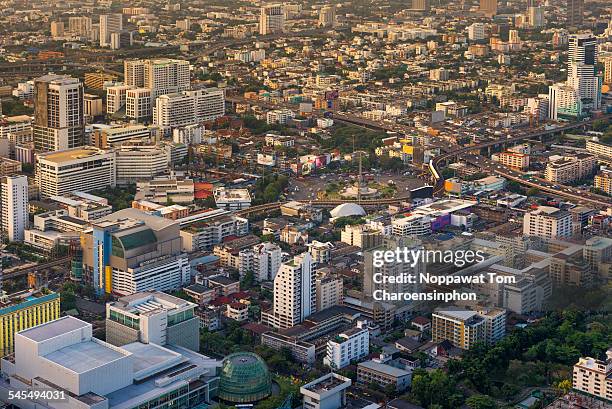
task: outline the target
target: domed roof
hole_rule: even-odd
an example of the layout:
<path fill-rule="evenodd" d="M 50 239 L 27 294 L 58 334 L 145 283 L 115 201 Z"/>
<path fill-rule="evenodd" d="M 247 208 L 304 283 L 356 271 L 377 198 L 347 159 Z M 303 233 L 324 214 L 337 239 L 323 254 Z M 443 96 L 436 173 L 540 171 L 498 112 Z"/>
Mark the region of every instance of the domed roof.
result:
<path fill-rule="evenodd" d="M 267 366 L 264 360 L 256 354 L 248 352 L 239 352 L 229 355 L 224 359 L 220 377 L 219 390 L 219 398 L 225 401 L 235 403 L 252 403 L 263 399 L 271 394 L 271 377 Z"/>
<path fill-rule="evenodd" d="M 337 217 L 358 216 L 362 216 L 366 215 L 365 210 L 359 205 L 355 203 L 344 203 L 339 205 L 330 211 L 331 216 L 335 218 Z"/>

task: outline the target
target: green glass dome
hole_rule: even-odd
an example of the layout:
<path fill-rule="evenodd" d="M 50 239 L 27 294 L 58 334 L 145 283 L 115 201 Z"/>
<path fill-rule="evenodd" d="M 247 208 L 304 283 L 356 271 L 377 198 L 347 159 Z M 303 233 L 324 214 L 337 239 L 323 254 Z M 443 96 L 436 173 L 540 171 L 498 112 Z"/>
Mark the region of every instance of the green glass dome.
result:
<path fill-rule="evenodd" d="M 233 403 L 252 403 L 265 398 L 271 394 L 271 377 L 267 366 L 263 359 L 254 353 L 244 352 L 239 352 L 229 355 L 224 359 L 220 377 L 219 390 L 219 398 L 225 401 Z"/>

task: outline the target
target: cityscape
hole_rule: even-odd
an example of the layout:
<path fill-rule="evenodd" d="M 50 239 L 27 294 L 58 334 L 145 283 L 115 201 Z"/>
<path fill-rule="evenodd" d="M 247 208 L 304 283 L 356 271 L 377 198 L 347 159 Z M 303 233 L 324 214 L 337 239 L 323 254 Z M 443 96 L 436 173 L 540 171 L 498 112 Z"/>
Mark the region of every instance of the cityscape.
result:
<path fill-rule="evenodd" d="M 612 2 L 601 0 L 0 0 L 0 409 L 612 409 Z"/>

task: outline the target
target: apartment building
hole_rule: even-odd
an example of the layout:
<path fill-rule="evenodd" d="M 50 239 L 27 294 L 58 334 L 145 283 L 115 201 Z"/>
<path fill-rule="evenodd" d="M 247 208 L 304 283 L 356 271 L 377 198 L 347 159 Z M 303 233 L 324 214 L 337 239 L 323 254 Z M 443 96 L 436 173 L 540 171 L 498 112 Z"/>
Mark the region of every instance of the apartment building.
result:
<path fill-rule="evenodd" d="M 243 250 L 239 252 L 240 260 L 239 272 L 241 277 L 248 271 L 252 272 L 256 280 L 260 281 L 273 281 L 280 267 L 282 259 L 282 249 L 278 245 L 268 242 L 264 242 L 256 245 L 248 249 Z"/>
<path fill-rule="evenodd" d="M 331 307 L 342 304 L 343 296 L 343 278 L 324 271 L 318 270 L 316 276 L 315 286 L 316 296 L 316 311 L 322 311 Z"/>
<path fill-rule="evenodd" d="M 369 353 L 369 334 L 367 321 L 358 321 L 357 326 L 342 332 L 328 341 L 327 344 L 326 355 L 324 358 L 323 363 L 331 368 L 336 370 L 341 369 L 349 365 L 354 361 L 360 360 L 366 357 Z"/>
<path fill-rule="evenodd" d="M 530 159 L 529 155 L 521 153 L 507 151 L 492 155 L 492 159 L 498 162 L 503 165 L 515 170 L 525 170 L 529 169 Z"/>
<path fill-rule="evenodd" d="M 586 140 L 586 150 L 590 153 L 600 156 L 604 156 L 612 159 L 612 145 L 608 145 L 594 140 Z M 612 58 L 609 60 L 612 61 Z"/>
<path fill-rule="evenodd" d="M 282 4 L 274 4 L 262 6 L 260 10 L 259 25 L 259 33 L 262 35 L 268 35 L 284 31 L 285 14 Z"/>
<path fill-rule="evenodd" d="M 130 142 L 125 142 L 115 149 L 116 182 L 119 184 L 125 184 L 143 179 L 148 180 L 165 173 L 169 168 L 171 157 L 170 147 L 146 141 L 132 141 Z"/>
<path fill-rule="evenodd" d="M 37 156 L 36 163 L 36 183 L 39 187 L 41 196 L 46 197 L 68 194 L 76 191 L 87 192 L 94 190 L 116 185 L 115 153 L 88 146 L 76 148 L 55 152 L 42 153 Z"/>
<path fill-rule="evenodd" d="M 248 233 L 249 225 L 247 219 L 235 216 L 226 211 L 219 209 L 221 211 L 212 211 L 199 215 L 194 215 L 193 221 L 179 219 L 181 223 L 181 229 L 180 233 L 182 240 L 182 244 L 184 251 L 189 252 L 208 250 L 212 249 L 214 245 L 222 243 L 224 239 L 230 236 L 243 236 Z"/>
<path fill-rule="evenodd" d="M 102 149 L 106 149 L 113 146 L 118 145 L 130 140 L 135 139 L 149 138 L 151 136 L 151 132 L 148 127 L 141 125 L 126 125 L 124 126 L 114 126 L 104 127 L 94 130 L 91 141 L 92 145 Z"/>
<path fill-rule="evenodd" d="M 152 115 L 152 93 L 150 89 L 146 88 L 137 88 L 133 89 L 127 89 L 125 96 L 125 105 L 126 117 L 137 121 L 141 121 L 151 117 Z"/>
<path fill-rule="evenodd" d="M 572 385 L 574 389 L 578 391 L 608 402 L 612 402 L 612 347 L 607 351 L 605 360 L 601 360 L 589 357 L 583 357 L 573 366 L 573 374 Z"/>
<path fill-rule="evenodd" d="M 475 311 L 462 310 L 456 307 L 453 309 L 449 308 L 444 310 L 438 308 L 432 315 L 432 341 L 435 343 L 447 340 L 457 347 L 463 349 L 467 350 L 474 346 L 476 343 L 485 342 L 485 319 Z"/>
<path fill-rule="evenodd" d="M 225 115 L 225 100 L 224 91 L 216 88 L 211 88 L 194 91 L 184 91 L 181 93 L 177 93 L 162 95 L 156 99 L 155 106 L 153 110 L 153 123 L 165 129 L 169 129 L 214 120 Z"/>
<path fill-rule="evenodd" d="M 306 318 L 316 311 L 315 275 L 312 270 L 312 259 L 309 253 L 303 253 L 282 264 L 274 280 L 274 289 L 273 312 L 262 312 L 261 322 L 276 328 L 284 329 L 289 328 L 301 323 Z"/>
<path fill-rule="evenodd" d="M 24 241 L 24 233 L 29 224 L 28 205 L 28 181 L 27 176 L 5 176 L 0 179 L 0 203 L 2 208 L 0 215 L 0 225 L 3 233 L 9 241 Z"/>
<path fill-rule="evenodd" d="M 536 210 L 526 213 L 523 220 L 523 234 L 527 236 L 534 236 L 552 239 L 572 236 L 572 217 L 570 213 L 553 207 L 545 206 L 539 206 Z"/>
<path fill-rule="evenodd" d="M 78 147 L 84 145 L 84 119 L 83 86 L 79 79 L 61 75 L 49 74 L 34 80 L 35 104 L 34 116 L 33 139 L 37 151 L 41 152 L 58 151 Z"/>
<path fill-rule="evenodd" d="M 363 250 L 367 250 L 379 246 L 382 242 L 382 234 L 380 230 L 364 225 L 346 225 L 341 233 L 341 241 L 352 246 L 360 247 Z"/>
<path fill-rule="evenodd" d="M 545 179 L 554 183 L 565 183 L 583 179 L 592 174 L 596 166 L 597 161 L 595 155 L 585 154 L 578 154 L 574 156 L 568 156 L 553 160 L 548 163 L 545 172 Z"/>
<path fill-rule="evenodd" d="M 612 196 L 612 169 L 603 169 L 594 177 L 594 187 L 601 190 L 607 194 Z"/>
<path fill-rule="evenodd" d="M 383 388 L 387 387 L 389 385 L 393 385 L 396 391 L 401 392 L 407 389 L 411 382 L 412 372 L 397 368 L 386 364 L 373 361 L 367 361 L 358 364 L 357 369 L 357 383 L 364 385 L 376 384 Z"/>

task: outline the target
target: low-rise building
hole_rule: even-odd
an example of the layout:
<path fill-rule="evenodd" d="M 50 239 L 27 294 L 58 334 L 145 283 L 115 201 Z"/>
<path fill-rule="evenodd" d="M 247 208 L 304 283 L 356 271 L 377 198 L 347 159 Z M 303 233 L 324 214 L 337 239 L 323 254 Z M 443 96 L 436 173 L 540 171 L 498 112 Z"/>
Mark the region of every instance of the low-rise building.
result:
<path fill-rule="evenodd" d="M 248 189 L 230 189 L 223 187 L 214 190 L 213 194 L 214 196 L 216 206 L 219 208 L 232 211 L 244 209 L 250 207 L 251 203 L 251 197 Z"/>
<path fill-rule="evenodd" d="M 303 407 L 306 409 L 338 409 L 343 408 L 347 405 L 346 391 L 351 385 L 351 379 L 334 373 L 329 373 L 319 378 L 300 387 L 300 392 L 303 396 Z"/>
<path fill-rule="evenodd" d="M 368 361 L 357 364 L 357 383 L 364 385 L 376 384 L 384 388 L 392 384 L 397 392 L 402 392 L 408 388 L 411 382 L 412 372 L 401 369 L 385 364 L 372 361 Z"/>
<path fill-rule="evenodd" d="M 327 342 L 327 348 L 326 355 L 323 361 L 325 365 L 329 366 L 333 369 L 341 369 L 356 361 L 363 359 L 369 354 L 369 334 L 367 321 L 358 321 L 357 326 L 348 330 L 342 332 L 338 335 Z"/>
<path fill-rule="evenodd" d="M 612 347 L 607 351 L 605 360 L 600 360 L 595 358 L 587 357 L 580 358 L 573 368 L 573 376 L 572 385 L 574 389 L 578 391 L 608 402 L 612 402 Z"/>

